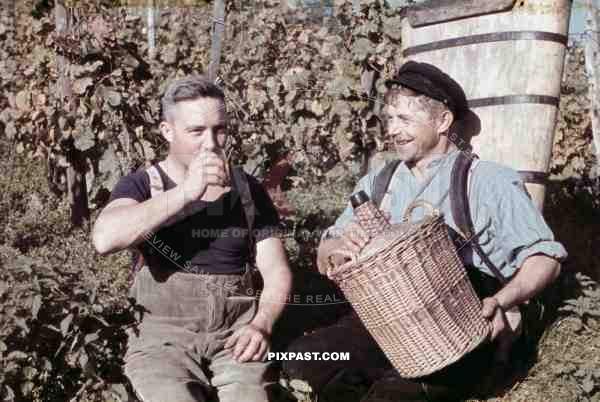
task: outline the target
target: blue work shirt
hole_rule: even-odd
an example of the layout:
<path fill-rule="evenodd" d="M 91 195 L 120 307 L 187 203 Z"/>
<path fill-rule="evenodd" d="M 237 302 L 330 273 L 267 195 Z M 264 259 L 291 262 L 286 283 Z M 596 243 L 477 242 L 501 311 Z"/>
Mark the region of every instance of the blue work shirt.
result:
<path fill-rule="evenodd" d="M 500 270 L 505 277 L 511 277 L 529 256 L 540 253 L 561 261 L 567 257 L 567 253 L 562 244 L 554 240 L 554 235 L 528 194 L 519 175 L 515 170 L 497 163 L 486 161 L 479 161 L 472 166 L 469 187 L 469 200 L 472 220 L 478 241 L 482 249 L 489 258 Z M 424 200 L 431 204 L 442 212 L 447 225 L 457 232 L 459 231 L 451 212 L 449 193 L 451 172 L 454 162 L 460 151 L 455 150 L 429 163 L 425 170 L 425 178 L 418 180 L 403 161 L 399 164 L 393 176 L 381 205 L 381 209 L 390 213 L 392 224 L 401 223 L 407 206 L 415 200 Z M 465 265 L 472 265 L 488 275 L 494 276 L 473 250 L 467 241 L 459 250 L 459 256 Z M 353 208 L 349 204 L 333 225 L 327 229 L 323 236 L 339 236 L 353 217 Z M 353 192 L 363 190 L 371 197 L 377 176 L 383 167 L 382 165 L 361 178 Z M 416 208 L 411 215 L 413 220 L 422 219 L 427 212 L 424 208 Z"/>

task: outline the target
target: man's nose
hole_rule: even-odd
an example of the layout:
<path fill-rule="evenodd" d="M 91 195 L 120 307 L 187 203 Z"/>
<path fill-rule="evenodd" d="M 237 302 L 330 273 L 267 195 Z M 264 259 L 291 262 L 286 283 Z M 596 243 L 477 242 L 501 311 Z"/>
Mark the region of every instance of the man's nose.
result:
<path fill-rule="evenodd" d="M 396 132 L 399 131 L 400 125 L 397 120 L 398 119 L 388 118 L 383 118 L 381 121 L 384 129 L 386 133 L 391 134 Z"/>
<path fill-rule="evenodd" d="M 206 133 L 204 144 L 203 142 L 203 148 L 204 148 L 209 151 L 211 151 L 215 150 L 217 146 L 217 142 L 215 137 L 216 133 L 211 129 Z"/>
<path fill-rule="evenodd" d="M 402 132 L 403 126 L 400 124 L 396 122 L 391 122 L 390 124 L 389 122 L 385 128 L 386 134 L 390 136 L 396 136 L 402 134 Z"/>

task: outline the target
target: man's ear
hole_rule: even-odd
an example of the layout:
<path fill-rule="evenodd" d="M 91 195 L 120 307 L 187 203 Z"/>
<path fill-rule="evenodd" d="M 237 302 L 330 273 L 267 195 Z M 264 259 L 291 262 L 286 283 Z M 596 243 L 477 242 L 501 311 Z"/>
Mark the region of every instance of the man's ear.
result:
<path fill-rule="evenodd" d="M 437 130 L 438 133 L 441 134 L 447 132 L 454 121 L 454 117 L 453 113 L 449 110 L 444 110 L 441 114 L 438 120 L 439 120 L 439 124 Z"/>
<path fill-rule="evenodd" d="M 161 121 L 160 125 L 159 123 L 159 128 L 163 137 L 164 137 L 167 142 L 172 142 L 175 134 L 175 131 L 173 125 L 165 121 Z"/>

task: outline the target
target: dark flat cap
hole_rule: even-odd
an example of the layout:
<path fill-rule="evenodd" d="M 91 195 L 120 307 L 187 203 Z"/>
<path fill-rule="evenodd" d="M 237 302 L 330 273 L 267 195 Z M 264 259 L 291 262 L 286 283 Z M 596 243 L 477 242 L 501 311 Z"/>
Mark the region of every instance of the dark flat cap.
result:
<path fill-rule="evenodd" d="M 398 84 L 411 89 L 417 92 L 442 102 L 452 111 L 456 120 L 460 119 L 468 111 L 468 106 L 465 93 L 460 85 L 448 75 L 433 65 L 426 63 L 412 61 L 408 61 L 401 66 L 394 78 L 386 81 L 385 84 L 389 89 L 393 84 Z"/>

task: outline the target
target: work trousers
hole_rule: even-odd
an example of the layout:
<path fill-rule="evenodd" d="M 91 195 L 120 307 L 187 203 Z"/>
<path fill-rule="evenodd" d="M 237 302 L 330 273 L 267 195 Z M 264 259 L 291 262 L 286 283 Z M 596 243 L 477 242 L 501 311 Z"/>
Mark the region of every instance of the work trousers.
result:
<path fill-rule="evenodd" d="M 234 331 L 250 322 L 256 313 L 258 302 L 254 295 L 250 272 L 243 275 L 217 275 L 197 274 L 179 271 L 170 272 L 145 266 L 137 273 L 129 293 L 144 310 L 140 325 L 128 331 L 128 341 L 124 369 L 138 397 L 145 402 L 197 402 L 217 399 L 222 402 L 258 402 L 268 401 L 268 388 L 274 381 L 270 362 L 236 362 L 232 357 L 232 351 L 224 348 L 224 344 Z"/>

